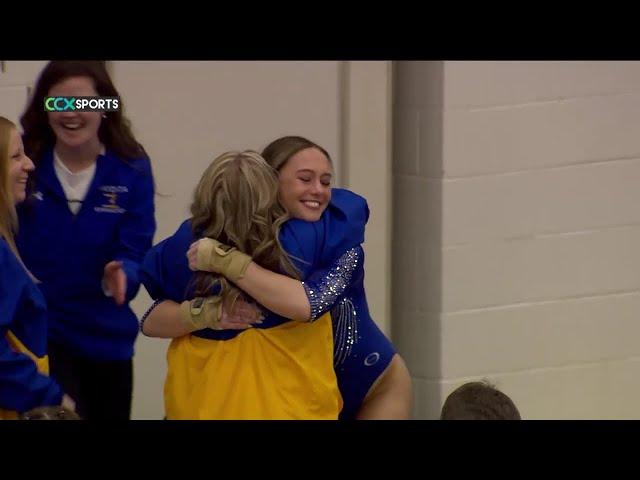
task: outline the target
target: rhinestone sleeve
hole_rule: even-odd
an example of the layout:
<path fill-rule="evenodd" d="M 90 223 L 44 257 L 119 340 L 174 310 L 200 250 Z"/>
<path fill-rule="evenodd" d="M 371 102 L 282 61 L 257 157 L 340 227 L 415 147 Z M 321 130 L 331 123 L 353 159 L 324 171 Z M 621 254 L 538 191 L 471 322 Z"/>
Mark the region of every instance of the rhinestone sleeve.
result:
<path fill-rule="evenodd" d="M 359 341 L 358 322 L 358 316 L 354 304 L 350 298 L 343 298 L 331 311 L 334 328 L 334 367 L 340 367 L 350 355 L 355 345 Z"/>
<path fill-rule="evenodd" d="M 342 296 L 348 287 L 354 271 L 362 260 L 363 253 L 362 248 L 358 246 L 347 251 L 327 270 L 322 274 L 318 276 L 315 275 L 310 279 L 302 283 L 310 303 L 311 311 L 310 321 L 314 321 L 327 311 L 333 307 L 341 295 Z"/>

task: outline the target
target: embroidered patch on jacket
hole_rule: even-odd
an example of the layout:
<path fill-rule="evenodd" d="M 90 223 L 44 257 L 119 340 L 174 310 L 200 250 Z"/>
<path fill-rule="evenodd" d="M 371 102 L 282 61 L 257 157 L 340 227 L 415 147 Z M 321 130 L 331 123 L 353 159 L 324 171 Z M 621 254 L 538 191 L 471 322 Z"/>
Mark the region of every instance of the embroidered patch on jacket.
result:
<path fill-rule="evenodd" d="M 128 192 L 128 188 L 125 186 L 114 186 L 107 185 L 99 187 L 104 197 L 103 201 L 106 201 L 100 206 L 93 207 L 96 212 L 114 213 L 123 213 L 127 211 L 118 204 L 119 194 L 123 192 Z"/>

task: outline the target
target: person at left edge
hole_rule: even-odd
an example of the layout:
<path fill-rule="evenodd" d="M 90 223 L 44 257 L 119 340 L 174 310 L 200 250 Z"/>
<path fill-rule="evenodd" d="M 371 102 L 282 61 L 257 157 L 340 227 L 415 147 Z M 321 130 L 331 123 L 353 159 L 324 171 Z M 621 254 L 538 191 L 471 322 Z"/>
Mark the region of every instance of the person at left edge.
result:
<path fill-rule="evenodd" d="M 34 168 L 32 161 L 25 153 L 20 135 L 14 123 L 0 115 L 0 419 L 16 419 L 27 410 L 52 406 L 72 410 L 76 407 L 73 401 L 48 374 L 49 367 L 46 353 L 47 339 L 47 315 L 45 302 L 33 276 L 24 266 L 15 246 L 14 236 L 18 228 L 15 205 L 25 200 L 27 180 Z"/>

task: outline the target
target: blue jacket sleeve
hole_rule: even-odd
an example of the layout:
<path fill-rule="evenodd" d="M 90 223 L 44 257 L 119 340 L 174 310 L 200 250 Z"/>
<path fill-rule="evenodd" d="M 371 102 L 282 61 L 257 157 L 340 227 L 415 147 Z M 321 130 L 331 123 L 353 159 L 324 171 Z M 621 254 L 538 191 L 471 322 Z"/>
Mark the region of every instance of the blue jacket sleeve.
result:
<path fill-rule="evenodd" d="M 31 281 L 21 265 L 10 250 L 4 241 L 0 239 L 0 407 L 6 409 L 22 412 L 41 405 L 60 405 L 62 398 L 62 392 L 59 386 L 49 377 L 38 372 L 35 362 L 25 353 L 14 351 L 7 340 L 7 335 L 15 321 L 21 320 L 20 311 L 26 303 L 31 301 L 27 282 Z M 47 335 L 45 330 L 42 335 Z"/>
<path fill-rule="evenodd" d="M 332 192 L 332 199 L 320 221 L 323 225 L 323 241 L 320 249 L 321 253 L 319 260 L 321 266 L 327 266 L 333 263 L 348 250 L 364 243 L 365 239 L 365 229 L 369 216 L 369 210 L 366 199 L 346 189 L 334 188 Z"/>
<path fill-rule="evenodd" d="M 154 212 L 154 183 L 150 163 L 148 159 L 136 161 L 134 167 L 141 170 L 137 176 L 132 188 L 131 202 L 124 216 L 119 233 L 119 245 L 114 259 L 122 262 L 124 271 L 127 277 L 126 302 L 132 300 L 137 293 L 140 285 L 140 265 L 145 254 L 151 246 L 156 227 Z"/>
<path fill-rule="evenodd" d="M 149 294 L 154 300 L 169 299 L 180 303 L 185 299 L 188 287 L 193 273 L 188 267 L 186 253 L 190 245 L 194 240 L 189 221 L 185 221 L 172 236 L 165 239 L 150 249 L 144 257 L 141 270 L 141 280 Z"/>
<path fill-rule="evenodd" d="M 321 257 L 325 226 L 320 221 L 316 222 L 308 222 L 297 219 L 290 219 L 281 227 L 280 236 L 281 245 L 291 261 L 298 271 L 301 279 L 305 279 L 317 266 Z"/>
<path fill-rule="evenodd" d="M 333 188 L 332 193 L 332 200 L 319 221 L 311 223 L 298 220 L 291 220 L 284 225 L 288 227 L 281 238 L 282 244 L 288 252 L 297 252 L 307 262 L 301 267 L 303 285 L 311 306 L 311 320 L 315 320 L 327 311 L 332 309 L 349 287 L 364 275 L 363 263 L 364 253 L 361 245 L 364 241 L 365 228 L 369 215 L 368 205 L 364 198 L 348 190 Z"/>
<path fill-rule="evenodd" d="M 369 215 L 368 205 L 364 198 L 348 190 L 333 188 L 332 193 L 332 200 L 320 219 L 315 222 L 308 222 L 297 219 L 291 219 L 284 224 L 280 233 L 280 239 L 283 247 L 300 271 L 303 280 L 319 269 L 323 269 L 325 274 L 349 250 L 362 244 L 365 238 L 365 228 Z"/>

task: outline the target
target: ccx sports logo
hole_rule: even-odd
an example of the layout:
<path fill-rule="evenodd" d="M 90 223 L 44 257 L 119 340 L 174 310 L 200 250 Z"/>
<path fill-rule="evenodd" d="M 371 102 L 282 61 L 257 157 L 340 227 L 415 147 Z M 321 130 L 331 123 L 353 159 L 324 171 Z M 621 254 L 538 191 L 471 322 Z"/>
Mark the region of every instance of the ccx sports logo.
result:
<path fill-rule="evenodd" d="M 118 111 L 120 107 L 120 102 L 118 97 L 78 96 L 80 97 L 66 97 L 62 96 L 56 97 L 51 96 L 45 97 L 44 104 L 45 111 L 50 112 L 109 112 Z"/>

